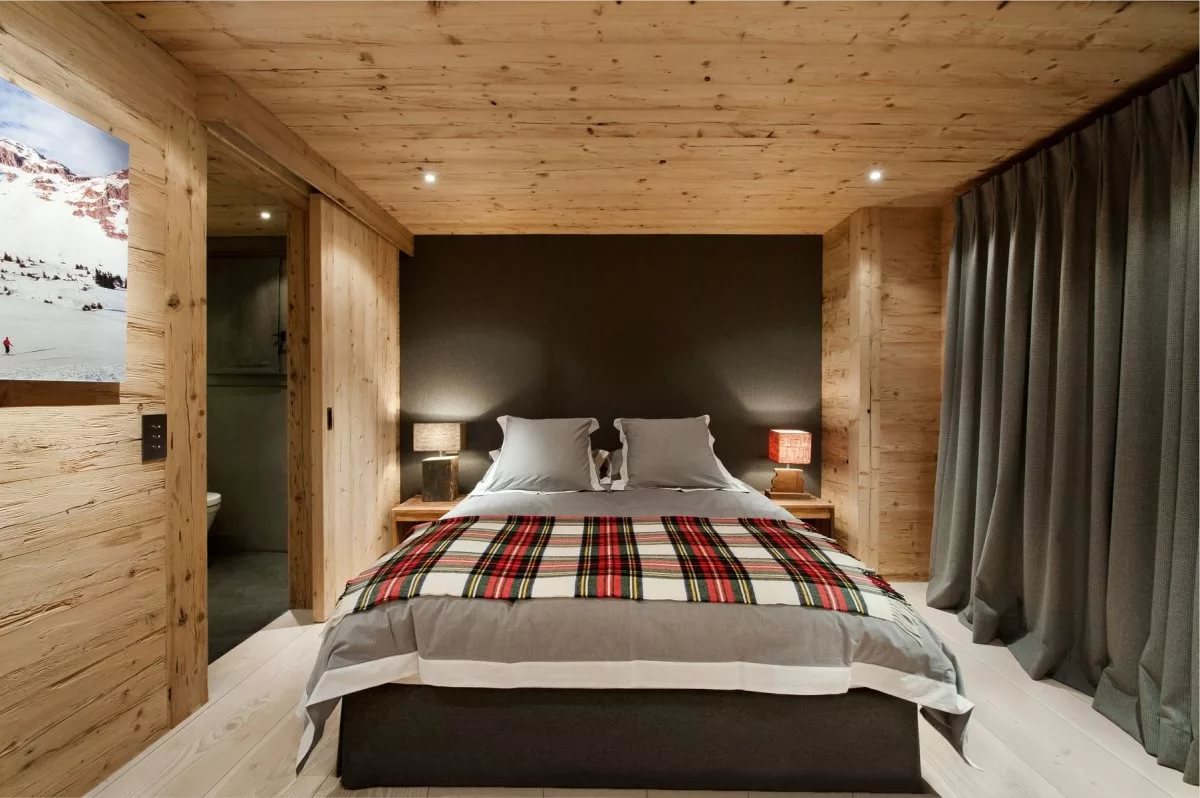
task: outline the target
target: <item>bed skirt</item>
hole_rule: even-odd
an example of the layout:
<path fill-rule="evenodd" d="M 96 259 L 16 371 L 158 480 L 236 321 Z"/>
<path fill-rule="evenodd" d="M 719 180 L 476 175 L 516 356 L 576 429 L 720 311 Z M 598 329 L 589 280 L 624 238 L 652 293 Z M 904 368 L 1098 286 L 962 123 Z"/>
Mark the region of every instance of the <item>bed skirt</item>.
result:
<path fill-rule="evenodd" d="M 796 791 L 920 792 L 922 788 L 916 708 L 912 703 L 865 688 L 838 695 L 794 696 L 735 691 L 661 690 L 471 689 L 387 684 L 343 697 L 337 763 L 343 786 L 352 789 L 387 786 L 524 787 Z"/>

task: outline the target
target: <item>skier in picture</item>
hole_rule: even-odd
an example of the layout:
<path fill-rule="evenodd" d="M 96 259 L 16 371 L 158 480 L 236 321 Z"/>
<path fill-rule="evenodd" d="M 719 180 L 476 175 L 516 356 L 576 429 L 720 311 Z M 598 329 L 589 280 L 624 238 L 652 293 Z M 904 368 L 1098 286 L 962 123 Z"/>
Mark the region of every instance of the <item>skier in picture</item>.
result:
<path fill-rule="evenodd" d="M 12 343 L 8 336 L 4 336 L 3 345 L 6 356 L 7 355 L 11 354 Z"/>

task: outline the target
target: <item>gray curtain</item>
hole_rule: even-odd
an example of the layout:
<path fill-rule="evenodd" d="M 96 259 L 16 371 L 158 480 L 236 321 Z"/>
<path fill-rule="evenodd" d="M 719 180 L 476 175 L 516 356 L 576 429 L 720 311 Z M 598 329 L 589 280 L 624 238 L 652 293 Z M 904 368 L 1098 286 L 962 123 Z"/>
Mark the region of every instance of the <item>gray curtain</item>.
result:
<path fill-rule="evenodd" d="M 1033 678 L 1052 677 L 1094 695 L 1094 707 L 1133 736 L 1164 765 L 1182 770 L 1188 783 L 1197 783 L 1197 693 L 1198 391 L 1197 75 L 1194 69 L 1019 164 L 959 198 L 947 296 L 945 363 L 929 605 L 959 611 L 978 643 L 1001 639 Z"/>

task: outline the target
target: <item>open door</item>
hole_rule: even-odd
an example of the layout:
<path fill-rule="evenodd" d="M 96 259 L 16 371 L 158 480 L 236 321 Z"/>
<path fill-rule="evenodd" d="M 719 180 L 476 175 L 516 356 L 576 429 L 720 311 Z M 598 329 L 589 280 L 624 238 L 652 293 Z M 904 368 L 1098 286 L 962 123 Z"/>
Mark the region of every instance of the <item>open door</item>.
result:
<path fill-rule="evenodd" d="M 328 617 L 347 580 L 367 567 L 391 546 L 390 509 L 400 498 L 398 447 L 399 379 L 399 249 L 321 194 L 310 197 L 308 228 L 309 282 L 310 432 L 312 475 L 312 573 L 314 618 L 320 622 Z"/>

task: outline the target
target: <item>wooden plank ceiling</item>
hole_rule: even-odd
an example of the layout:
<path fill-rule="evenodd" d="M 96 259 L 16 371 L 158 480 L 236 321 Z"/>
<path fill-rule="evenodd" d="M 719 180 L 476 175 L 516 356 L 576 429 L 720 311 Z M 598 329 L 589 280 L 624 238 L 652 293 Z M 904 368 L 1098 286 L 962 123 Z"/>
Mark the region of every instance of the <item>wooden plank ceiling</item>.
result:
<path fill-rule="evenodd" d="M 294 203 L 289 202 L 289 192 L 260 170 L 253 169 L 237 151 L 210 133 L 208 141 L 208 236 L 286 236 L 288 213 Z M 265 219 L 261 218 L 264 212 L 270 215 Z"/>
<path fill-rule="evenodd" d="M 965 183 L 1197 49 L 1196 2 L 1028 3 L 851 3 L 619 2 L 237 3 L 121 2 L 112 7 L 199 75 L 227 74 L 415 233 L 640 232 L 821 233 L 861 206 L 942 202 Z M 865 178 L 873 167 L 885 172 L 879 184 Z"/>

